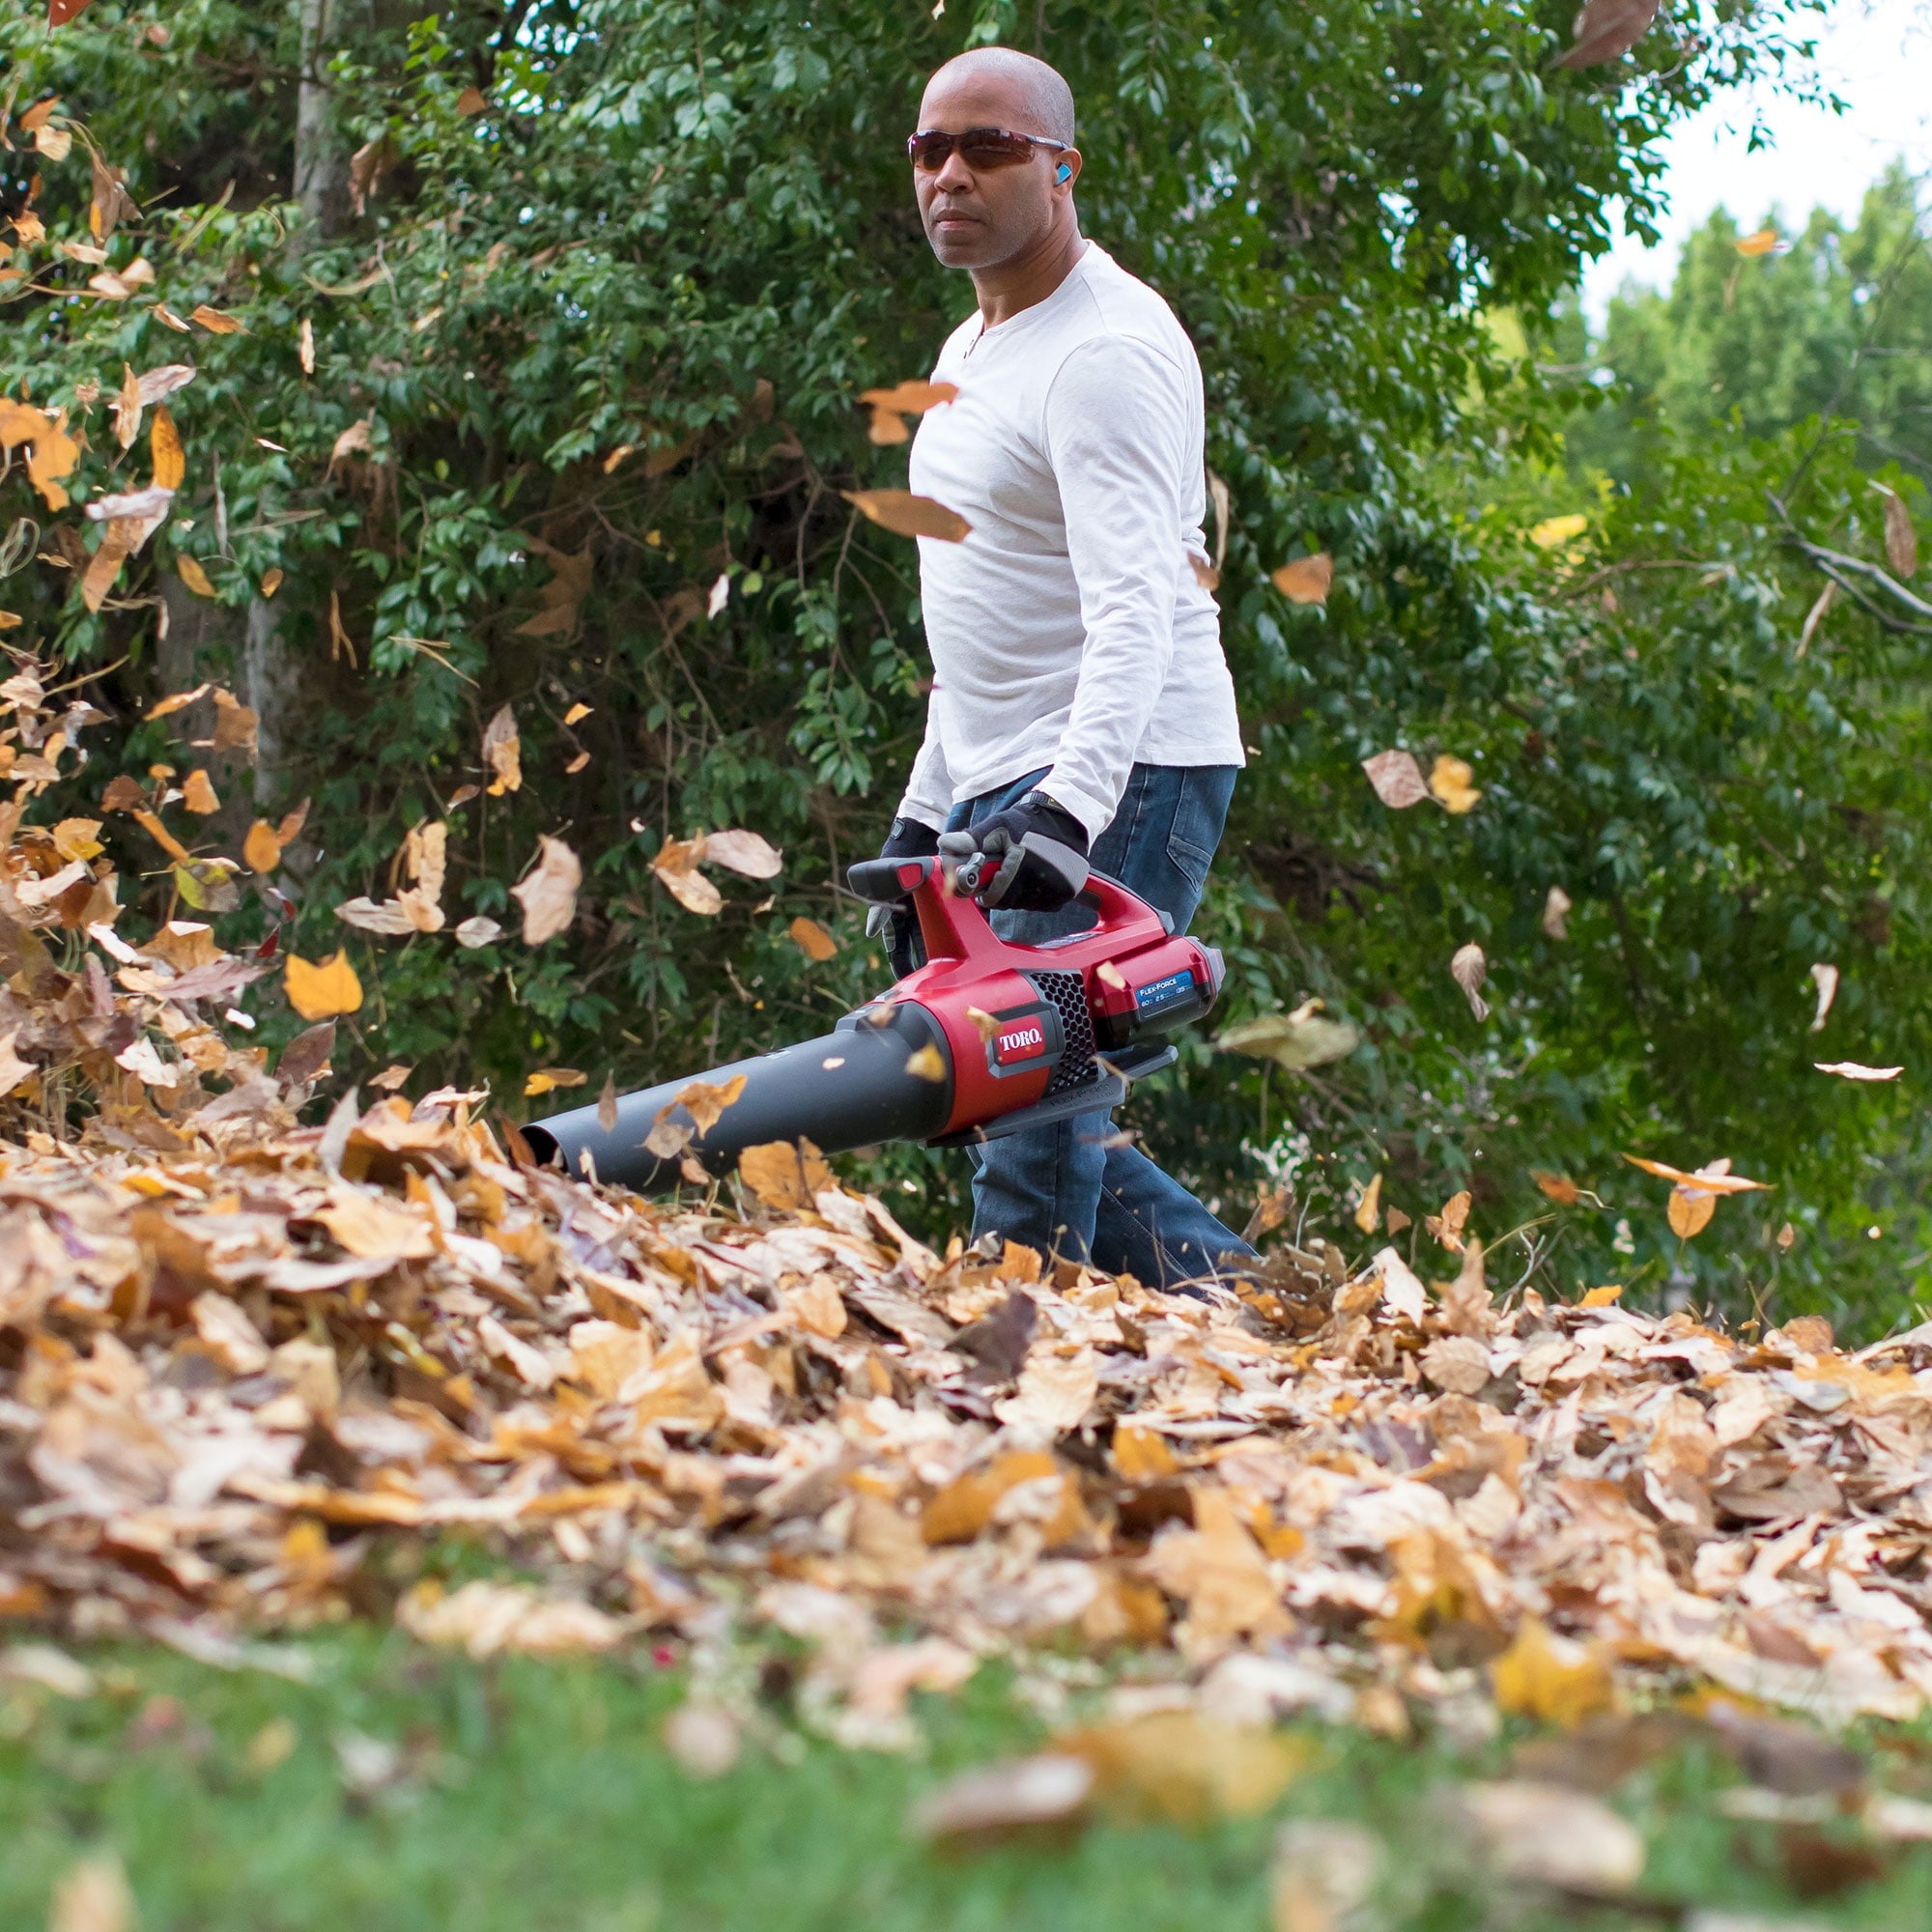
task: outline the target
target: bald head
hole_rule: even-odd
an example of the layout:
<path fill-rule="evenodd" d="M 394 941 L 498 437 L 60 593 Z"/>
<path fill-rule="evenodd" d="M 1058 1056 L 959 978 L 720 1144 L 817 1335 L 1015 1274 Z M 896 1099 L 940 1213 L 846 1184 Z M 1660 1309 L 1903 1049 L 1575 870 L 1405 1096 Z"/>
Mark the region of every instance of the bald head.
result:
<path fill-rule="evenodd" d="M 929 79 L 927 97 L 964 81 L 977 89 L 991 85 L 1009 97 L 1014 106 L 1013 131 L 1039 134 L 1071 146 L 1075 143 L 1075 106 L 1070 87 L 1057 70 L 1033 56 L 998 45 L 970 49 L 943 65 Z"/>

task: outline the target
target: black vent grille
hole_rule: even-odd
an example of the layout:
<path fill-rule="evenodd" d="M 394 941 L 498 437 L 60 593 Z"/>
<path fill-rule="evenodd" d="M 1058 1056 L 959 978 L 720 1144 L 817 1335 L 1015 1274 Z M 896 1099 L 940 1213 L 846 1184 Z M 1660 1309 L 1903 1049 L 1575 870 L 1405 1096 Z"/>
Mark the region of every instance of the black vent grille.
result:
<path fill-rule="evenodd" d="M 1090 1081 L 1095 1073 L 1094 1034 L 1088 1010 L 1083 975 L 1069 971 L 1037 971 L 1027 976 L 1040 995 L 1057 1009 L 1064 1031 L 1065 1043 L 1058 1065 L 1041 1097 L 1045 1101 Z"/>

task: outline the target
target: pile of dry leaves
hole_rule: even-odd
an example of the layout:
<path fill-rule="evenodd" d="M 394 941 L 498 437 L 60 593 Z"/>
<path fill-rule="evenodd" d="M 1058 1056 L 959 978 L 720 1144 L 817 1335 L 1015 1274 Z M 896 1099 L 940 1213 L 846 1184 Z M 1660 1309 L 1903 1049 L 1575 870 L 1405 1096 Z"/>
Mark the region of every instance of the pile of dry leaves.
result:
<path fill-rule="evenodd" d="M 75 1634 L 137 1626 L 193 1645 L 371 1610 L 476 1652 L 598 1650 L 642 1631 L 701 1635 L 760 1621 L 818 1644 L 850 1724 L 891 1730 L 910 1686 L 956 1684 L 988 1653 L 1035 1644 L 1150 1647 L 1244 1695 L 1397 1726 L 1409 1701 L 1485 1691 L 1506 1707 L 1579 1721 L 1652 1687 L 1703 1681 L 1828 1719 L 1916 1713 L 1931 1687 L 1932 1328 L 1847 1355 L 1816 1319 L 1752 1340 L 1622 1309 L 1605 1290 L 1572 1307 L 1492 1294 L 1473 1233 L 1439 1224 L 1457 1279 L 1431 1290 L 1390 1247 L 1351 1275 L 1336 1247 L 1278 1251 L 1262 1283 L 1187 1298 L 1009 1249 L 935 1255 L 800 1149 L 756 1149 L 727 1189 L 665 1205 L 529 1168 L 484 1119 L 479 1093 L 340 1099 L 320 1126 L 297 1118 L 327 1065 L 328 1028 L 299 1037 L 273 1072 L 221 1016 L 268 961 L 229 957 L 204 923 L 177 921 L 146 940 L 116 932 L 115 887 L 91 821 L 24 822 L 82 725 L 24 668 L 3 689 L 14 801 L 0 810 L 0 1607 Z M 525 1581 L 409 1587 L 396 1546 L 449 1531 L 486 1542 Z"/>

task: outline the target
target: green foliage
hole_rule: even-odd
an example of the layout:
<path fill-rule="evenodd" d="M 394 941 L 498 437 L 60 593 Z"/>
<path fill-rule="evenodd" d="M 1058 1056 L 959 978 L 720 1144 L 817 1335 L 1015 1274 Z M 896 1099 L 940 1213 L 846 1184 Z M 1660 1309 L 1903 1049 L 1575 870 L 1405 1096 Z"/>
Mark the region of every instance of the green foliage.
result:
<path fill-rule="evenodd" d="M 1690 240 L 1669 292 L 1633 289 L 1612 301 L 1597 361 L 1617 383 L 1607 406 L 1577 425 L 1568 440 L 1572 459 L 1622 477 L 1634 476 L 1647 455 L 1642 426 L 1661 421 L 1687 429 L 1732 416 L 1752 437 L 1775 435 L 1810 416 L 1839 415 L 1860 425 L 1866 461 L 1899 461 L 1924 478 L 1932 474 L 1932 263 L 1919 229 L 1916 184 L 1897 167 L 1866 194 L 1860 219 L 1850 228 L 1821 209 L 1776 252 L 1747 259 L 1736 250 L 1743 231 L 1722 208 Z"/>
<path fill-rule="evenodd" d="M 347 941 L 373 997 L 355 1025 L 363 1066 L 409 1060 L 426 1084 L 572 1065 L 639 1084 L 820 1030 L 882 977 L 838 881 L 888 818 L 920 727 L 923 658 L 912 548 L 854 517 L 839 491 L 903 481 L 903 453 L 867 444 L 856 391 L 921 372 L 968 294 L 930 261 L 897 153 L 928 69 L 971 41 L 1034 43 L 1067 71 L 1081 103 L 1085 227 L 1171 298 L 1200 346 L 1209 389 L 1209 459 L 1236 504 L 1222 604 L 1253 758 L 1205 920 L 1232 960 L 1229 1017 L 1319 994 L 1367 1035 L 1355 1060 L 1293 1081 L 1192 1045 L 1177 1082 L 1137 1109 L 1151 1144 L 1240 1214 L 1261 1172 L 1293 1173 L 1304 1207 L 1337 1232 L 1348 1180 L 1387 1168 L 1390 1195 L 1415 1216 L 1468 1182 L 1492 1236 L 1547 1208 L 1526 1169 L 1563 1166 L 1618 1205 L 1566 1216 L 1552 1280 L 1695 1272 L 1615 1154 L 1628 1146 L 1691 1164 L 1722 1152 L 1783 1189 L 1760 1209 L 1730 1202 L 1696 1253 L 1719 1275 L 1842 1305 L 1862 1291 L 1840 1244 L 1762 1245 L 1786 1215 L 1819 1234 L 1918 1173 L 1904 1100 L 1810 1072 L 1805 972 L 1824 956 L 1847 968 L 1840 1021 L 1880 1058 L 1907 1058 L 1927 1009 L 1917 873 L 1924 705 L 1905 639 L 1853 609 L 1803 661 L 1791 644 L 1820 581 L 1763 495 L 1803 471 L 1791 511 L 1814 540 L 1875 558 L 1875 506 L 1846 451 L 1696 440 L 1655 459 L 1571 557 L 1525 547 L 1520 526 L 1542 515 L 1578 384 L 1513 345 L 1496 310 L 1540 317 L 1605 237 L 1612 200 L 1648 214 L 1655 137 L 1728 81 L 1776 69 L 1804 16 L 1775 0 L 1677 14 L 1614 68 L 1555 70 L 1571 7 L 1237 4 L 882 7 L 873 0 L 550 0 L 440 15 L 386 5 L 303 64 L 298 7 L 190 0 L 157 14 L 109 0 L 53 35 L 26 0 L 4 0 L 0 43 L 23 88 L 59 92 L 145 211 L 108 242 L 111 267 L 145 254 L 158 280 L 125 304 L 84 294 L 89 270 L 39 246 L 8 294 L 0 380 L 73 408 L 89 438 L 77 497 L 146 481 L 81 385 L 188 355 L 200 373 L 172 402 L 189 455 L 180 509 L 95 617 L 52 565 L 8 580 L 10 604 L 126 718 L 163 690 L 220 674 L 264 713 L 258 809 L 316 800 L 278 883 L 299 902 L 292 940 L 311 958 Z M 388 892 L 404 831 L 450 817 L 449 920 L 488 913 L 512 929 L 492 946 L 346 934 L 332 907 Z M 648 869 L 664 838 L 749 824 L 787 848 L 777 889 L 725 877 L 719 917 L 684 912 Z M 1468 757 L 1487 795 L 1469 818 L 1380 807 L 1356 761 L 1395 744 Z M 570 841 L 586 873 L 576 925 L 533 953 L 506 895 L 543 832 Z M 358 148 L 365 207 L 333 228 L 298 203 L 298 126 L 308 157 Z M 507 701 L 522 728 L 523 789 L 449 804 L 483 770 L 482 726 Z M 957 1218 L 956 1171 L 939 1155 L 895 1149 L 875 1170 L 923 1192 L 928 1229 Z M 41 172 L 50 242 L 86 235 L 87 173 L 80 151 Z M 1339 559 L 1326 610 L 1289 606 L 1265 573 L 1309 547 Z M 1490 953 L 1496 1014 L 1479 1028 L 1446 968 L 1471 938 Z M 153 299 L 230 310 L 248 332 L 183 339 L 156 320 Z M 232 853 L 249 815 L 248 776 L 230 771 L 228 815 L 176 831 Z M 840 934 L 838 958 L 810 967 L 784 932 L 803 912 Z M 128 767 L 191 757 L 159 724 L 125 734 Z M 1552 883 L 1577 902 L 1567 943 L 1543 937 L 1538 914 Z M 234 939 L 261 934 L 279 909 L 265 893 L 227 919 Z M 114 823 L 125 880 L 154 863 L 138 832 Z M 213 609 L 178 583 L 188 556 L 214 582 Z M 16 470 L 4 507 L 35 508 Z M 265 1037 L 293 1029 L 270 996 Z"/>

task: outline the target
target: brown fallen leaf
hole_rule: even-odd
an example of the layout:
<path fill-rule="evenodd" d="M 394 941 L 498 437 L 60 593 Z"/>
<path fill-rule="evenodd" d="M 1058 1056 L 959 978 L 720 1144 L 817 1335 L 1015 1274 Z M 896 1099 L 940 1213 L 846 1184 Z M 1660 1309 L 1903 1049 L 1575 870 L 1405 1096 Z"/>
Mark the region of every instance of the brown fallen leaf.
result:
<path fill-rule="evenodd" d="M 1290 1820 L 1277 1833 L 1269 1874 L 1270 1932 L 1349 1932 L 1362 1923 L 1360 1914 L 1371 1897 L 1385 1858 L 1385 1847 L 1375 1833 L 1359 1824 L 1334 1817 Z"/>
<path fill-rule="evenodd" d="M 1362 767 L 1378 798 L 1385 806 L 1400 810 L 1421 803 L 1431 796 L 1430 789 L 1413 755 L 1405 750 L 1390 749 L 1361 761 Z"/>
<path fill-rule="evenodd" d="M 1378 1172 L 1364 1189 L 1351 1217 L 1358 1231 L 1366 1235 L 1374 1233 L 1378 1225 L 1380 1212 L 1380 1194 L 1382 1176 Z"/>
<path fill-rule="evenodd" d="M 190 311 L 187 319 L 213 333 L 224 335 L 239 332 L 247 332 L 246 326 L 239 318 L 215 309 L 204 302 Z"/>
<path fill-rule="evenodd" d="M 1583 1192 L 1577 1182 L 1562 1176 L 1532 1169 L 1530 1178 L 1548 1198 L 1561 1205 L 1576 1205 Z"/>
<path fill-rule="evenodd" d="M 1650 28 L 1658 10 L 1659 0 L 1585 0 L 1573 24 L 1573 45 L 1558 58 L 1556 65 L 1576 71 L 1608 62 L 1628 52 Z"/>
<path fill-rule="evenodd" d="M 523 908 L 523 938 L 526 945 L 541 945 L 567 929 L 575 917 L 578 892 L 582 882 L 582 866 L 576 854 L 563 840 L 540 834 L 537 864 L 510 893 Z"/>
<path fill-rule="evenodd" d="M 1669 1180 L 1686 1189 L 1716 1195 L 1726 1195 L 1766 1189 L 1768 1185 L 1730 1173 L 1731 1160 L 1727 1157 L 1714 1161 L 1699 1169 L 1689 1173 L 1663 1163 L 1625 1153 L 1624 1158 L 1631 1164 L 1653 1176 Z"/>
<path fill-rule="evenodd" d="M 618 1121 L 617 1096 L 614 1081 L 614 1074 L 608 1071 L 597 1101 L 597 1117 L 600 1127 L 607 1133 L 613 1131 Z"/>
<path fill-rule="evenodd" d="M 480 89 L 471 84 L 464 88 L 457 97 L 454 104 L 456 113 L 467 118 L 485 112 L 488 106 L 487 98 Z"/>
<path fill-rule="evenodd" d="M 344 952 L 339 951 L 322 962 L 310 962 L 292 952 L 286 958 L 284 986 L 291 1005 L 305 1019 L 316 1021 L 359 1010 L 364 999 L 362 985 Z"/>
<path fill-rule="evenodd" d="M 928 1043 L 915 1050 L 908 1058 L 905 1067 L 907 1073 L 917 1078 L 937 1084 L 948 1078 L 947 1063 L 934 1044 Z"/>
<path fill-rule="evenodd" d="M 1222 1819 L 1252 1817 L 1268 1808 L 1311 1761 L 1313 1747 L 1300 1737 L 1257 1727 L 1220 1723 L 1193 1709 L 1158 1711 L 1129 1720 L 1066 1732 L 1054 1740 L 1054 1749 L 1080 1758 L 1093 1769 L 1094 1801 L 1124 1822 L 1165 1822 L 1198 1827 Z"/>
<path fill-rule="evenodd" d="M 164 406 L 156 408 L 150 431 L 150 452 L 153 486 L 172 493 L 179 490 L 185 473 L 185 452 L 179 432 L 168 410 Z"/>
<path fill-rule="evenodd" d="M 188 774 L 183 784 L 184 797 L 183 802 L 186 810 L 199 815 L 211 815 L 220 810 L 220 801 L 205 769 L 197 768 Z"/>
<path fill-rule="evenodd" d="M 1633 1827 L 1595 1797 L 1558 1785 L 1513 1780 L 1464 1785 L 1453 1795 L 1452 1809 L 1497 1875 L 1507 1880 L 1551 1886 L 1567 1891 L 1612 1899 L 1628 1895 L 1641 1877 L 1645 1861 L 1644 1841 Z"/>
<path fill-rule="evenodd" d="M 816 922 L 803 915 L 793 917 L 787 928 L 788 935 L 810 961 L 821 964 L 837 955 L 839 949 L 837 941 L 827 929 Z"/>
<path fill-rule="evenodd" d="M 1560 942 L 1568 939 L 1567 919 L 1574 902 L 1561 886 L 1552 884 L 1548 889 L 1540 922 L 1542 929 L 1549 939 Z"/>
<path fill-rule="evenodd" d="M 182 582 L 194 595 L 210 599 L 216 597 L 216 592 L 202 564 L 194 556 L 178 553 L 175 559 L 175 571 Z"/>
<path fill-rule="evenodd" d="M 1273 572 L 1269 581 L 1291 601 L 1299 605 L 1324 604 L 1332 586 L 1334 572 L 1333 556 L 1324 551 L 1293 560 Z"/>
<path fill-rule="evenodd" d="M 1573 1729 L 1588 1719 L 1609 1710 L 1614 1700 L 1614 1688 L 1608 1656 L 1584 1644 L 1553 1634 L 1537 1618 L 1525 1618 L 1509 1648 L 1491 1663 L 1492 1683 L 1498 1710 Z"/>
<path fill-rule="evenodd" d="M 673 1104 L 684 1108 L 689 1113 L 698 1135 L 708 1134 L 726 1111 L 740 1100 L 747 1084 L 747 1076 L 740 1074 L 723 1082 L 692 1081 L 679 1090 Z"/>
<path fill-rule="evenodd" d="M 1903 499 L 1898 493 L 1883 486 L 1875 486 L 1883 489 L 1885 544 L 1889 563 L 1897 578 L 1908 580 L 1917 574 L 1918 567 L 1918 548 L 1915 526 Z"/>
<path fill-rule="evenodd" d="M 903 491 L 891 489 L 839 493 L 872 523 L 901 535 L 959 542 L 971 533 L 972 526 L 961 516 L 931 498 Z"/>
<path fill-rule="evenodd" d="M 1750 258 L 1765 256 L 1776 250 L 1780 241 L 1779 233 L 1775 227 L 1767 226 L 1751 234 L 1739 239 L 1734 244 L 1736 252 L 1741 256 Z"/>
<path fill-rule="evenodd" d="M 971 1853 L 1019 1841 L 1065 1838 L 1086 1823 L 1096 1776 L 1091 1764 L 1080 1756 L 1050 1752 L 1023 1759 L 1005 1760 L 957 1776 L 923 1795 L 914 1805 L 908 1822 L 911 1832 L 938 1849 L 953 1853 Z"/>
<path fill-rule="evenodd" d="M 533 1072 L 526 1077 L 523 1091 L 525 1097 L 536 1097 L 554 1091 L 578 1087 L 586 1084 L 588 1076 L 581 1070 L 561 1067 L 546 1067 Z"/>

